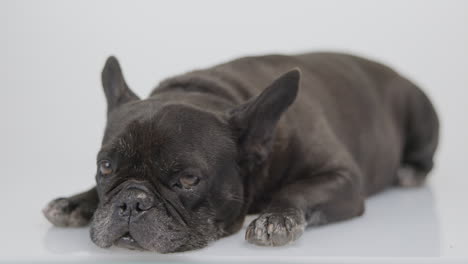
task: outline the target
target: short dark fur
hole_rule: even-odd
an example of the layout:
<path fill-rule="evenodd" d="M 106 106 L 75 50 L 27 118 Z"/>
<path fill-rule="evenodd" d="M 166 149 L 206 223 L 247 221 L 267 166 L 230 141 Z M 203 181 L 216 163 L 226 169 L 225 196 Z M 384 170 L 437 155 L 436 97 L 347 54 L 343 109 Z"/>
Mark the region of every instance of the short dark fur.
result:
<path fill-rule="evenodd" d="M 153 91 L 148 99 L 140 100 L 127 86 L 115 57 L 109 57 L 102 74 L 103 84 L 108 104 L 108 121 L 98 161 L 111 161 L 113 172 L 105 176 L 98 170 L 96 177 L 97 187 L 75 197 L 55 199 L 43 211 L 52 223 L 61 226 L 79 226 L 91 223 L 91 238 L 98 246 L 107 247 L 114 245 L 164 252 L 182 251 L 203 247 L 209 242 L 239 230 L 247 213 L 261 213 L 247 228 L 246 238 L 250 243 L 272 246 L 284 245 L 297 239 L 306 227 L 347 219 L 364 214 L 364 198 L 393 185 L 408 186 L 421 185 L 433 165 L 433 157 L 438 141 L 438 119 L 430 101 L 414 84 L 387 67 L 375 62 L 350 55 L 331 53 L 312 53 L 294 56 L 275 55 L 243 58 L 204 70 L 199 70 L 165 80 Z M 181 187 L 181 176 L 191 185 Z"/>

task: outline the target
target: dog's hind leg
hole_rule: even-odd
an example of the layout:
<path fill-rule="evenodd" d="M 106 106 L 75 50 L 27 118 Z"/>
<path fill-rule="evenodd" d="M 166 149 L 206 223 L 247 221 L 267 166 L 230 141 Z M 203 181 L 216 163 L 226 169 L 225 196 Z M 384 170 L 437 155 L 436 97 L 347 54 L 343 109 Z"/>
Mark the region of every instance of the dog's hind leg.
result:
<path fill-rule="evenodd" d="M 423 185 L 427 175 L 433 167 L 433 157 L 438 144 L 439 122 L 433 106 L 425 94 L 418 88 L 411 84 L 413 86 L 409 95 L 406 114 L 407 115 L 405 128 L 406 132 L 406 137 L 401 168 L 397 171 L 396 180 L 396 184 L 405 187 L 413 187 Z"/>
<path fill-rule="evenodd" d="M 78 227 L 88 225 L 97 207 L 99 200 L 95 186 L 93 188 L 85 192 L 66 198 L 58 198 L 51 201 L 43 210 L 44 215 L 50 222 L 56 226 L 65 227 Z"/>

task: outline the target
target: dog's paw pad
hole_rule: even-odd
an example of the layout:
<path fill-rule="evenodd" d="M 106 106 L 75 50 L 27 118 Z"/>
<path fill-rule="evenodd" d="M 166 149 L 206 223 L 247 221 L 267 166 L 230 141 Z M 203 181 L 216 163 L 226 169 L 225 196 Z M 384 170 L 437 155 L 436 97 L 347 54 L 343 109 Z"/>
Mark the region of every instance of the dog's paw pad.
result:
<path fill-rule="evenodd" d="M 85 215 L 79 205 L 70 201 L 69 199 L 65 198 L 59 198 L 52 201 L 42 210 L 44 215 L 53 225 L 63 227 L 78 227 L 87 225 L 89 223 L 89 219 Z"/>
<path fill-rule="evenodd" d="M 260 216 L 249 224 L 246 233 L 246 240 L 253 244 L 264 246 L 280 246 L 288 244 L 298 239 L 304 231 L 306 225 L 303 215 L 296 213 L 265 213 Z"/>

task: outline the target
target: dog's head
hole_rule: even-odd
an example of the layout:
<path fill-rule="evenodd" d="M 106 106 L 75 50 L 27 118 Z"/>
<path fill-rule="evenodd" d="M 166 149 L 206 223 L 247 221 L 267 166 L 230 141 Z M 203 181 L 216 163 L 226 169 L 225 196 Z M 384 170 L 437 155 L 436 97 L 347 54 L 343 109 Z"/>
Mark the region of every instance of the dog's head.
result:
<path fill-rule="evenodd" d="M 222 112 L 208 111 L 187 103 L 165 102 L 154 96 L 142 101 L 128 88 L 116 58 L 110 57 L 107 62 L 101 75 L 108 105 L 108 120 L 102 145 L 98 155 L 96 180 L 100 203 L 91 223 L 91 238 L 98 246 L 107 247 L 113 245 L 162 252 L 174 252 L 204 247 L 208 242 L 236 231 L 241 227 L 248 204 L 243 170 L 250 170 L 264 161 L 270 148 L 275 126 L 281 115 L 295 99 L 298 87 L 299 72 L 294 70 L 285 74 L 274 82 L 261 94 L 245 103 Z"/>

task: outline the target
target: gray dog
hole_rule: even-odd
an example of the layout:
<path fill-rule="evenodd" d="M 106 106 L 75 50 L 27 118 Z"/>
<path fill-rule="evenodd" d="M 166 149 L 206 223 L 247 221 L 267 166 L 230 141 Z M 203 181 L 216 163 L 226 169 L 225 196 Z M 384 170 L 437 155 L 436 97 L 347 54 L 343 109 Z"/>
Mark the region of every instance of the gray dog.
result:
<path fill-rule="evenodd" d="M 246 214 L 259 213 L 259 217 L 248 226 L 245 237 L 248 242 L 264 246 L 282 246 L 298 239 L 307 227 L 348 219 L 364 214 L 364 198 L 391 186 L 419 186 L 433 166 L 433 157 L 438 141 L 438 119 L 431 103 L 421 90 L 408 80 L 384 65 L 351 55 L 331 53 L 310 53 L 294 56 L 275 55 L 243 58 L 207 69 L 194 71 L 163 81 L 147 99 L 141 100 L 127 86 L 116 58 L 108 58 L 102 73 L 102 82 L 108 105 L 107 124 L 101 148 L 97 156 L 96 187 L 78 195 L 53 200 L 44 210 L 46 218 L 56 226 L 81 226 L 91 223 L 91 240 L 100 247 L 119 246 L 165 253 L 196 249 L 206 246 L 209 242 L 234 233 L 241 228 Z"/>

